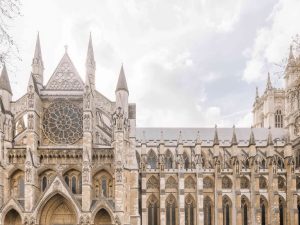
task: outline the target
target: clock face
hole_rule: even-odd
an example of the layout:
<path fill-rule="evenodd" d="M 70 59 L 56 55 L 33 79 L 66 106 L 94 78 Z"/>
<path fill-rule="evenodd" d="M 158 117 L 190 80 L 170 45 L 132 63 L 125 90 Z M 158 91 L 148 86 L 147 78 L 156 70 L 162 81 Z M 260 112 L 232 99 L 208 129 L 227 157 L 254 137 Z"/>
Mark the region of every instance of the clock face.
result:
<path fill-rule="evenodd" d="M 76 105 L 72 103 L 66 102 L 57 102 L 52 104 L 44 111 L 43 120 L 43 130 L 46 137 L 52 142 L 56 144 L 72 144 L 78 141 L 82 137 L 83 133 L 83 113 L 81 108 Z"/>

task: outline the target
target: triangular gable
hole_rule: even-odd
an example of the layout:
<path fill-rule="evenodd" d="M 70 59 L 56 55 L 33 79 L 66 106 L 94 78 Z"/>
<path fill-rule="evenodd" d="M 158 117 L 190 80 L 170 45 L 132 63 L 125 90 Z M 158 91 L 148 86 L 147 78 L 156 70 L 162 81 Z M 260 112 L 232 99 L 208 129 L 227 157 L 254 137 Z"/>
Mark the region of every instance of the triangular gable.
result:
<path fill-rule="evenodd" d="M 70 91 L 75 90 L 75 91 L 84 89 L 84 84 L 75 67 L 67 53 L 65 53 L 59 64 L 51 77 L 48 82 L 45 89 L 48 90 L 61 90 Z"/>
<path fill-rule="evenodd" d="M 68 200 L 74 207 L 74 209 L 76 212 L 78 216 L 80 212 L 80 205 L 78 201 L 74 197 L 72 193 L 71 195 L 71 191 L 65 182 L 65 181 L 62 180 L 60 176 L 56 176 L 39 198 L 38 197 L 37 203 L 34 208 L 34 211 L 41 210 L 46 202 L 52 197 L 57 194 L 59 194 Z"/>

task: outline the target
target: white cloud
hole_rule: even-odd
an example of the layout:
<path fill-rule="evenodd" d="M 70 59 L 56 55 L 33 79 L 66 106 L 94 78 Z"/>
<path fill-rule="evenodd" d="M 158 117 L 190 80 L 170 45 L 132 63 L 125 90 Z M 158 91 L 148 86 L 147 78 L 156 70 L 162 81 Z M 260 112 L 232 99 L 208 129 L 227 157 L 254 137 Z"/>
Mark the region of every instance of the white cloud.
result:
<path fill-rule="evenodd" d="M 251 50 L 251 53 L 244 70 L 243 77 L 246 81 L 251 82 L 255 81 L 258 79 L 265 79 L 268 70 L 275 70 L 274 63 L 278 63 L 285 57 L 287 57 L 288 47 L 291 43 L 292 37 L 299 33 L 299 26 L 296 21 L 300 21 L 300 16 L 299 12 L 300 8 L 300 1 L 296 0 L 279 0 L 275 6 L 274 5 L 273 10 L 267 20 L 268 25 L 258 30 L 254 44 Z"/>
<path fill-rule="evenodd" d="M 216 123 L 220 126 L 230 126 L 245 114 L 239 114 L 234 118 L 225 116 L 241 109 L 241 104 L 234 104 L 240 95 L 240 88 L 234 88 L 233 84 L 244 85 L 236 74 L 240 73 L 241 64 L 246 63 L 240 57 L 240 51 L 235 49 L 249 49 L 243 53 L 250 57 L 245 70 L 246 77 L 250 79 L 257 74 L 252 72 L 265 69 L 264 59 L 275 57 L 271 46 L 269 51 L 266 47 L 273 40 L 268 27 L 259 29 L 258 36 L 253 47 L 247 45 L 246 39 L 251 37 L 243 33 L 247 29 L 255 29 L 254 18 L 248 19 L 248 12 L 253 15 L 263 7 L 250 0 L 203 0 L 199 1 L 191 0 L 182 1 L 178 0 L 130 0 L 126 1 L 110 0 L 99 1 L 93 0 L 83 6 L 82 1 L 76 0 L 69 1 L 51 0 L 38 1 L 32 0 L 27 0 L 24 4 L 23 12 L 24 16 L 18 20 L 15 30 L 15 36 L 20 48 L 20 53 L 23 61 L 18 63 L 15 74 L 10 76 L 15 100 L 25 93 L 35 43 L 36 31 L 40 31 L 42 50 L 45 68 L 45 81 L 48 80 L 63 54 L 65 43 L 69 46 L 69 54 L 79 72 L 84 79 L 87 44 L 89 32 L 92 31 L 94 50 L 97 64 L 96 83 L 98 90 L 110 99 L 114 100 L 114 91 L 121 63 L 124 63 L 125 71 L 130 92 L 130 101 L 137 103 L 137 126 L 212 126 Z M 275 8 L 268 21 L 274 21 L 277 14 Z M 233 87 L 230 93 L 222 88 L 227 85 Z M 223 105 L 232 105 L 237 106 L 229 110 Z M 283 39 L 277 39 L 273 45 L 277 45 Z M 246 96 L 252 99 L 252 93 Z M 247 90 L 246 86 L 242 91 Z"/>

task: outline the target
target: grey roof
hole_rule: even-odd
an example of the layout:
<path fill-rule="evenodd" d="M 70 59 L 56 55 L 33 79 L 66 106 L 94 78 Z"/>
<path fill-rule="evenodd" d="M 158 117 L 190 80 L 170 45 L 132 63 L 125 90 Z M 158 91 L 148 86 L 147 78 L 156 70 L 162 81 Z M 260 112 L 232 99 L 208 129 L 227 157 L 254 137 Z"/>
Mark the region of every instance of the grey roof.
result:
<path fill-rule="evenodd" d="M 3 66 L 2 72 L 0 78 L 0 89 L 8 91 L 11 95 L 12 93 L 12 92 L 9 79 L 7 72 L 7 70 L 5 64 Z"/>
<path fill-rule="evenodd" d="M 161 141 L 161 132 L 163 132 L 163 135 L 166 145 L 175 146 L 177 145 L 180 134 L 184 145 L 188 146 L 190 145 L 192 146 L 196 144 L 197 138 L 201 140 L 203 146 L 213 146 L 216 132 L 215 128 L 136 128 L 136 133 L 137 143 L 140 144 L 143 142 L 147 143 L 149 145 L 158 145 Z M 270 137 L 269 130 L 268 128 L 221 128 L 217 128 L 218 139 L 219 141 L 219 145 L 224 147 L 232 145 L 233 134 L 235 134 L 238 146 L 249 146 L 251 137 L 251 129 L 252 129 L 253 133 L 253 137 L 255 140 L 255 145 L 262 147 L 267 146 L 268 142 L 268 137 Z M 285 144 L 286 136 L 286 131 L 281 128 L 271 128 L 270 131 L 275 145 L 282 146 Z"/>
<path fill-rule="evenodd" d="M 118 80 L 117 87 L 116 86 L 116 91 L 123 90 L 128 91 L 126 92 L 130 92 L 128 90 L 127 83 L 123 67 L 123 65 L 122 65 Z"/>

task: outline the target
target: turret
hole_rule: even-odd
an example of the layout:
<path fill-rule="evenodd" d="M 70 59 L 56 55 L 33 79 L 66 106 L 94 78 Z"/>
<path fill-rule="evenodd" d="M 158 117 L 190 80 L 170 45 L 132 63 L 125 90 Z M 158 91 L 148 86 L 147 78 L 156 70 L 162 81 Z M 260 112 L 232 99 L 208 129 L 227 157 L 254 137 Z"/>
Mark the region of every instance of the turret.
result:
<path fill-rule="evenodd" d="M 126 118 L 128 117 L 128 99 L 129 93 L 127 85 L 127 83 L 123 67 L 123 65 L 122 65 L 119 76 L 117 86 L 115 91 L 116 97 L 116 109 L 121 108 L 123 111 Z"/>
<path fill-rule="evenodd" d="M 6 66 L 4 63 L 2 70 L 0 78 L 0 95 L 2 99 L 3 104 L 5 109 L 6 110 L 10 111 L 10 103 L 12 99 L 12 92 L 10 83 L 6 67 Z"/>
<path fill-rule="evenodd" d="M 43 85 L 43 77 L 44 67 L 43 63 L 41 50 L 40 43 L 39 35 L 38 33 L 37 37 L 35 49 L 34 56 L 32 62 L 32 74 L 34 77 L 36 81 L 37 85 L 40 88 L 38 89 L 42 89 Z"/>
<path fill-rule="evenodd" d="M 94 58 L 94 54 L 92 40 L 91 34 L 90 34 L 88 46 L 86 62 L 86 85 L 91 85 L 91 89 L 94 90 L 95 88 L 95 79 L 96 63 Z"/>

